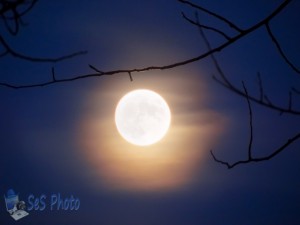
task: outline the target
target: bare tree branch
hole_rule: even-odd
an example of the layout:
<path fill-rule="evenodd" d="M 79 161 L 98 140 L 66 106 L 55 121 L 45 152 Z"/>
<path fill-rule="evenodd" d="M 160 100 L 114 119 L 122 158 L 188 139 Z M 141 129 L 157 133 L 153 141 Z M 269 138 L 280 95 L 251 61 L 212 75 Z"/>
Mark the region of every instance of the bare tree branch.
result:
<path fill-rule="evenodd" d="M 204 25 L 201 25 L 198 23 L 189 18 L 182 12 L 182 17 L 189 22 L 189 23 L 198 27 L 201 27 L 205 29 L 213 31 L 218 34 L 219 34 L 225 38 L 225 39 L 230 40 L 231 38 L 225 33 L 220 30 L 213 27 L 208 26 Z"/>
<path fill-rule="evenodd" d="M 100 74 L 103 74 L 105 72 L 98 70 L 100 69 L 98 69 L 91 65 L 88 66 L 95 71 Z"/>
<path fill-rule="evenodd" d="M 276 47 L 281 56 L 285 61 L 296 73 L 300 74 L 300 70 L 290 61 L 283 51 L 279 43 L 272 32 L 270 27 L 269 24 L 270 23 L 266 23 L 265 25 L 268 33 Z"/>
<path fill-rule="evenodd" d="M 131 83 L 133 80 L 131 73 L 132 72 L 128 72 Z"/>
<path fill-rule="evenodd" d="M 189 1 L 185 0 L 177 0 L 180 2 L 184 4 L 186 4 L 196 9 L 204 12 L 222 21 L 228 25 L 232 28 L 241 33 L 244 31 L 232 22 L 222 16 L 218 14 L 208 10 L 204 8 Z"/>
<path fill-rule="evenodd" d="M 290 90 L 289 95 L 289 102 L 288 107 L 291 111 L 292 109 L 292 101 L 293 101 L 292 97 L 292 93 Z"/>
<path fill-rule="evenodd" d="M 222 44 L 193 58 L 166 65 L 160 66 L 151 66 L 140 68 L 130 69 L 126 69 L 114 70 L 101 73 L 88 74 L 76 76 L 72 78 L 64 79 L 53 81 L 52 80 L 47 82 L 24 85 L 16 85 L 2 82 L 0 85 L 1 86 L 17 89 L 39 87 L 46 86 L 58 83 L 67 82 L 88 78 L 93 77 L 97 77 L 105 75 L 113 75 L 118 74 L 129 73 L 144 72 L 152 70 L 165 70 L 174 68 L 182 66 L 198 61 L 207 57 L 217 52 L 221 51 L 232 44 L 263 26 L 271 20 L 285 8 L 292 0 L 285 0 L 282 4 L 277 7 L 273 12 L 257 23 L 247 29 L 243 30 L 234 25 L 234 24 L 221 16 L 203 8 L 199 6 L 195 7 L 223 21 L 235 29 L 239 32 L 238 34 Z M 284 111 L 285 113 L 300 114 L 300 112 L 296 111 L 290 111 L 282 108 L 278 106 L 274 106 L 266 105 L 266 106 L 270 107 L 279 111 Z M 14 51 L 9 51 L 9 53 L 16 57 L 21 58 L 28 60 L 33 59 L 30 57 L 23 56 L 20 54 L 14 53 Z M 46 61 L 55 62 L 67 58 L 71 58 L 68 56 L 57 59 L 44 59 L 40 61 Z M 191 5 L 193 7 L 197 6 L 185 0 L 177 0 L 185 4 Z M 257 103 L 265 105 L 266 104 L 258 100 L 250 97 L 250 100 L 256 101 Z M 243 92 L 237 89 L 236 92 L 241 95 L 244 96 Z M 74 56 L 79 54 L 83 54 L 86 52 L 80 52 L 70 56 Z M 0 39 L 0 43 L 4 41 L 3 39 Z"/>
<path fill-rule="evenodd" d="M 15 1 L 7 0 L 0 0 L 0 17 L 3 21 L 5 27 L 10 34 L 15 36 L 18 33 L 20 26 L 25 24 L 21 18 L 32 9 L 35 4 L 36 4 L 37 0 L 13 0 Z M 14 50 L 6 41 L 3 36 L 0 35 L 0 44 L 4 48 L 4 52 L 0 54 L 0 58 L 9 55 L 24 60 L 35 62 L 53 62 L 53 63 L 72 58 L 87 53 L 87 51 L 79 51 L 74 53 L 59 57 L 51 58 L 45 58 L 28 56 L 20 53 Z"/>
<path fill-rule="evenodd" d="M 260 98 L 258 99 L 261 101 L 263 101 L 264 92 L 263 89 L 263 85 L 260 73 L 258 72 L 257 76 L 259 85 Z"/>
<path fill-rule="evenodd" d="M 242 160 L 232 163 L 218 159 L 211 150 L 211 154 L 214 160 L 219 163 L 225 165 L 230 169 L 238 165 L 269 160 L 277 155 L 297 140 L 300 139 L 300 132 L 289 139 L 269 155 L 262 157 L 252 157 L 253 139 L 253 117 L 251 105 L 252 101 L 270 109 L 279 111 L 281 113 L 287 113 L 295 115 L 300 115 L 300 111 L 293 109 L 293 93 L 300 94 L 299 90 L 293 87 L 289 93 L 288 106 L 284 107 L 279 106 L 271 102 L 269 98 L 264 92 L 264 88 L 260 74 L 258 72 L 259 98 L 249 94 L 244 82 L 242 82 L 242 88 L 235 86 L 227 77 L 220 66 L 214 54 L 223 50 L 232 44 L 260 28 L 265 26 L 268 34 L 272 40 L 280 54 L 285 61 L 295 72 L 300 73 L 299 69 L 291 63 L 284 53 L 279 43 L 272 32 L 269 25 L 270 21 L 282 11 L 292 0 L 285 0 L 270 14 L 261 20 L 246 29 L 242 29 L 231 21 L 216 13 L 206 9 L 187 0 L 177 0 L 182 3 L 188 5 L 197 10 L 205 13 L 223 22 L 230 27 L 235 30 L 236 35 L 231 37 L 221 30 L 214 27 L 201 24 L 197 13 L 195 15 L 195 20 L 190 19 L 182 11 L 182 17 L 188 22 L 198 28 L 208 50 L 198 56 L 185 60 L 162 66 L 152 66 L 130 69 L 123 69 L 107 71 L 102 71 L 91 65 L 88 66 L 95 72 L 64 79 L 57 79 L 54 68 L 51 69 L 52 79 L 46 82 L 29 84 L 16 85 L 4 82 L 0 82 L 0 86 L 17 89 L 40 87 L 94 77 L 100 77 L 105 75 L 128 74 L 131 82 L 133 80 L 132 73 L 144 72 L 152 70 L 166 70 L 189 64 L 203 59 L 209 56 L 211 57 L 220 77 L 212 76 L 216 81 L 231 91 L 243 97 L 247 100 L 249 115 L 249 120 L 250 134 L 247 151 L 248 155 L 247 160 Z M 13 35 L 17 34 L 20 26 L 25 24 L 22 19 L 22 16 L 32 9 L 37 0 L 29 1 L 29 7 L 22 12 L 17 11 L 18 4 L 24 4 L 28 2 L 24 0 L 9 1 L 1 0 L 2 7 L 0 9 L 0 15 L 8 32 Z M 21 54 L 16 51 L 6 42 L 4 38 L 0 35 L 0 44 L 3 48 L 3 52 L 0 54 L 0 58 L 8 55 L 28 61 L 39 62 L 56 62 L 71 58 L 79 55 L 86 54 L 86 51 L 82 51 L 56 58 L 37 58 Z M 204 29 L 217 33 L 227 40 L 216 47 L 212 47 L 203 30 Z M 7 16 L 8 11 L 13 16 Z M 10 27 L 12 23 L 14 27 Z"/>
<path fill-rule="evenodd" d="M 249 140 L 248 149 L 248 158 L 245 160 L 240 160 L 235 162 L 231 164 L 229 162 L 218 159 L 214 154 L 212 150 L 210 152 L 213 158 L 216 162 L 227 166 L 228 169 L 231 169 L 241 164 L 246 164 L 256 162 L 266 161 L 271 159 L 280 153 L 293 143 L 299 139 L 300 139 L 300 132 L 296 134 L 296 135 L 289 139 L 283 144 L 270 154 L 266 156 L 262 157 L 253 157 L 252 154 L 253 133 L 253 127 L 252 122 L 253 124 L 253 118 L 251 106 L 247 90 L 243 82 L 243 86 L 245 93 L 248 105 L 249 115 L 250 136 Z"/>
<path fill-rule="evenodd" d="M 267 104 L 271 107 L 275 106 L 273 104 L 267 95 L 264 95 L 264 98 Z"/>
<path fill-rule="evenodd" d="M 210 152 L 214 160 L 219 163 L 227 166 L 228 170 L 229 169 L 233 168 L 238 165 L 269 160 L 287 148 L 291 144 L 298 139 L 300 139 L 300 133 L 297 134 L 282 145 L 272 153 L 264 157 L 256 158 L 252 156 L 253 136 L 253 117 L 249 94 L 245 85 L 242 81 L 243 88 L 243 92 L 234 86 L 232 84 L 226 77 L 213 53 L 211 57 L 215 66 L 221 77 L 224 81 L 217 80 L 223 84 L 228 88 L 236 93 L 241 93 L 242 96 L 246 98 L 248 106 L 249 116 L 249 120 L 250 134 L 248 146 L 248 156 L 247 160 L 241 160 L 231 164 L 229 162 L 218 159 L 214 154 L 212 150 Z M 198 26 L 200 34 L 202 37 L 208 49 L 211 50 L 211 45 L 204 32 L 202 26 Z M 260 92 L 261 96 L 259 101 L 263 102 L 262 98 L 263 92 L 263 88 L 261 79 L 258 73 L 259 80 Z M 292 101 L 291 93 L 290 91 L 289 106 L 287 110 L 292 111 L 291 107 Z M 264 97 L 266 98 L 270 107 L 274 107 L 272 103 L 269 100 L 266 95 Z M 198 16 L 196 20 L 198 24 L 200 24 Z"/>
<path fill-rule="evenodd" d="M 246 160 L 241 160 L 231 164 L 228 162 L 220 160 L 217 158 L 216 157 L 212 151 L 210 151 L 211 154 L 214 160 L 219 163 L 227 166 L 228 169 L 231 169 L 241 164 L 246 164 L 255 162 L 259 162 L 266 161 L 271 159 L 280 153 L 288 147 L 293 143 L 299 139 L 300 139 L 300 133 L 297 133 L 296 135 L 289 139 L 283 144 L 270 154 L 264 157 L 254 158 L 249 158 Z"/>
<path fill-rule="evenodd" d="M 56 81 L 55 73 L 54 68 L 53 66 L 52 69 L 52 77 L 53 81 Z"/>
<path fill-rule="evenodd" d="M 22 17 L 32 9 L 35 4 L 36 4 L 37 0 L 32 0 L 28 1 L 24 0 L 18 0 L 12 1 L 6 0 L 2 0 L 0 3 L 1 8 L 0 11 L 1 18 L 4 22 L 4 24 L 6 28 L 10 34 L 15 36 L 18 33 L 20 25 L 24 25 L 25 24 L 22 19 Z M 17 9 L 25 8 L 22 12 Z M 9 16 L 8 15 L 9 13 L 13 14 Z M 10 24 L 12 24 L 12 28 Z"/>
<path fill-rule="evenodd" d="M 9 32 L 10 34 L 16 36 L 19 31 L 19 19 L 17 18 L 10 23 L 13 23 L 14 24 L 14 28 L 11 27 L 7 18 L 6 19 L 4 15 L 1 15 L 4 22 L 4 24 L 6 28 Z M 14 9 L 13 12 L 15 16 L 16 14 L 16 13 Z"/>
<path fill-rule="evenodd" d="M 286 108 L 281 106 L 275 105 L 269 100 L 268 96 L 264 94 L 263 85 L 262 87 L 262 82 L 259 72 L 258 74 L 260 93 L 260 98 L 253 96 L 248 95 L 246 96 L 244 91 L 235 86 L 233 83 L 228 80 L 226 76 L 215 57 L 213 53 L 210 55 L 216 68 L 218 72 L 221 77 L 221 80 L 219 79 L 215 76 L 213 76 L 213 79 L 217 81 L 217 82 L 231 91 L 243 97 L 249 98 L 250 100 L 255 102 L 266 107 L 274 110 L 279 111 L 280 114 L 287 113 L 289 114 L 300 115 L 300 111 L 298 110 L 293 110 L 290 107 Z M 212 51 L 212 48 L 205 34 L 202 29 L 202 26 L 198 26 L 200 34 L 204 41 L 208 49 L 208 51 Z M 197 15 L 196 16 L 196 23 L 201 25 L 199 21 L 199 19 Z"/>
<path fill-rule="evenodd" d="M 28 0 L 30 1 L 22 0 L 11 1 L 7 0 L 2 0 L 0 3 L 0 4 L 2 7 L 0 9 L 0 13 L 1 15 L 5 15 L 8 12 L 21 6 L 29 5 L 23 12 L 19 12 L 18 15 L 20 17 L 24 16 L 27 13 L 32 9 L 37 2 L 37 0 Z M 14 15 L 13 17 L 8 17 L 6 16 L 7 19 L 11 19 L 13 20 L 15 19 Z"/>
<path fill-rule="evenodd" d="M 82 51 L 74 52 L 74 53 L 63 56 L 62 56 L 55 58 L 44 58 L 27 56 L 17 52 L 10 47 L 1 35 L 0 36 L 0 43 L 6 50 L 5 55 L 9 54 L 14 57 L 17 58 L 29 61 L 36 62 L 44 62 L 46 63 L 53 62 L 53 63 L 61 61 L 68 59 L 70 59 L 77 56 L 82 55 L 87 53 L 87 51 Z"/>
<path fill-rule="evenodd" d="M 252 114 L 252 110 L 250 101 L 248 95 L 249 97 L 248 92 L 244 83 L 245 82 L 242 82 L 244 91 L 245 91 L 246 98 L 248 106 L 249 114 L 249 119 L 250 135 L 248 147 L 248 159 L 252 159 L 252 151 L 251 153 L 252 149 L 253 135 L 253 124 L 252 126 L 253 121 L 252 116 L 253 118 Z"/>

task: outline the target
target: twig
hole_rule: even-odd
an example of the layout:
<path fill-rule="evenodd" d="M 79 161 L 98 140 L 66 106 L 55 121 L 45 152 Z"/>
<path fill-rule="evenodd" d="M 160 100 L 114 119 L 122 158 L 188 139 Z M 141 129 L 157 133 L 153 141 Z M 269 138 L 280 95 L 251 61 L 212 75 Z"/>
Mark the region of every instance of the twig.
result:
<path fill-rule="evenodd" d="M 288 106 L 289 110 L 292 110 L 292 101 L 293 101 L 292 97 L 292 93 L 290 90 L 289 95 L 289 102 Z"/>
<path fill-rule="evenodd" d="M 263 98 L 264 94 L 262 81 L 260 73 L 258 71 L 257 78 L 258 76 L 259 87 L 260 97 L 260 101 L 263 101 Z"/>
<path fill-rule="evenodd" d="M 295 109 L 290 110 L 290 109 L 277 105 L 276 105 L 269 100 L 269 99 L 265 94 L 263 100 L 261 100 L 255 96 L 249 95 L 249 99 L 254 102 L 258 104 L 273 110 L 277 111 L 281 114 L 285 113 L 288 114 L 296 115 L 300 115 L 300 111 Z M 243 97 L 246 97 L 244 93 L 236 87 L 232 85 L 231 87 L 226 83 L 220 80 L 215 77 L 212 78 L 215 80 L 224 87 L 237 94 Z"/>
<path fill-rule="evenodd" d="M 199 10 L 204 12 L 224 22 L 232 28 L 239 32 L 242 32 L 243 30 L 237 26 L 235 24 L 224 17 L 218 14 L 208 10 L 204 8 L 189 1 L 185 0 L 177 0 L 180 2 L 184 4 L 190 5 L 192 7 Z"/>
<path fill-rule="evenodd" d="M 225 82 L 227 84 L 228 88 L 232 88 L 232 85 L 227 78 L 223 72 L 223 71 L 219 65 L 219 64 L 216 59 L 213 53 L 210 55 L 213 62 L 218 72 L 221 76 L 221 77 Z M 205 43 L 208 49 L 208 51 L 212 51 L 212 48 L 210 43 L 203 30 L 201 26 L 199 26 L 199 32 Z M 196 13 L 196 20 L 198 24 L 200 24 L 198 15 Z"/>
<path fill-rule="evenodd" d="M 264 95 L 264 99 L 265 99 L 268 105 L 273 106 L 273 104 L 270 99 L 269 99 L 267 95 Z"/>
<path fill-rule="evenodd" d="M 200 24 L 194 21 L 189 18 L 182 12 L 182 17 L 186 20 L 193 25 L 198 26 L 196 27 L 201 27 L 205 29 L 213 31 L 218 34 L 219 34 L 225 38 L 225 39 L 230 40 L 231 38 L 225 33 L 220 30 L 213 27 L 208 26 Z"/>
<path fill-rule="evenodd" d="M 300 74 L 300 70 L 290 61 L 283 51 L 279 43 L 272 32 L 268 22 L 265 25 L 268 33 L 269 35 L 276 47 L 281 56 L 285 61 L 295 72 Z"/>
<path fill-rule="evenodd" d="M 1 35 L 0 36 L 0 42 L 7 52 L 6 54 L 9 54 L 16 58 L 18 58 L 29 61 L 36 62 L 43 62 L 47 63 L 52 62 L 54 63 L 68 59 L 70 59 L 77 56 L 86 54 L 88 52 L 86 51 L 80 51 L 67 55 L 55 58 L 40 58 L 28 56 L 22 54 L 15 51 L 9 46 Z"/>
<path fill-rule="evenodd" d="M 128 72 L 131 83 L 133 80 L 131 73 L 132 72 Z"/>
<path fill-rule="evenodd" d="M 289 139 L 282 145 L 273 152 L 265 157 L 253 158 L 245 160 L 241 160 L 231 164 L 228 162 L 220 160 L 217 158 L 216 157 L 212 151 L 210 151 L 211 154 L 214 160 L 215 161 L 221 164 L 226 165 L 228 169 L 231 169 L 237 166 L 242 164 L 246 164 L 255 162 L 259 162 L 266 161 L 271 159 L 280 153 L 297 140 L 300 139 L 300 133 L 296 134 L 296 135 Z"/>
<path fill-rule="evenodd" d="M 2 18 L 4 22 L 4 24 L 9 33 L 14 36 L 17 35 L 17 34 L 19 30 L 19 20 L 15 10 L 12 10 L 13 15 L 14 13 L 15 18 L 12 22 L 14 23 L 14 27 L 16 27 L 14 29 L 10 26 L 8 21 L 7 20 L 9 19 L 5 18 L 5 17 L 6 16 L 2 15 Z"/>
<path fill-rule="evenodd" d="M 95 67 L 89 64 L 89 67 L 100 74 L 103 74 L 105 72 L 101 71 Z"/>
<path fill-rule="evenodd" d="M 55 74 L 54 67 L 52 67 L 52 76 L 54 83 L 56 81 Z"/>
<path fill-rule="evenodd" d="M 249 98 L 248 92 L 245 86 L 244 82 L 242 82 L 245 93 L 248 106 L 249 114 L 249 119 L 250 135 L 248 147 L 248 159 L 252 159 L 252 155 L 251 151 L 252 151 L 253 133 L 253 129 L 252 120 L 253 122 L 252 110 Z"/>

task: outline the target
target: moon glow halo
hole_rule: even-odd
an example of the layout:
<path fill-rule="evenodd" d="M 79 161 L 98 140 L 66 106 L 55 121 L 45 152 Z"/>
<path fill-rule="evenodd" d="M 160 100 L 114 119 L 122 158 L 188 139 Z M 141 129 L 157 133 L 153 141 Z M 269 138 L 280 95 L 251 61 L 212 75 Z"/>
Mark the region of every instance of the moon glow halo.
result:
<path fill-rule="evenodd" d="M 168 105 L 164 99 L 160 95 L 153 91 L 144 89 L 138 89 L 140 90 L 135 90 L 128 93 L 122 97 L 117 106 L 115 112 L 115 121 L 117 129 L 121 136 L 127 141 L 132 144 L 141 146 L 145 146 L 150 145 L 156 143 L 162 139 L 166 134 L 169 128 L 171 120 L 171 113 Z"/>

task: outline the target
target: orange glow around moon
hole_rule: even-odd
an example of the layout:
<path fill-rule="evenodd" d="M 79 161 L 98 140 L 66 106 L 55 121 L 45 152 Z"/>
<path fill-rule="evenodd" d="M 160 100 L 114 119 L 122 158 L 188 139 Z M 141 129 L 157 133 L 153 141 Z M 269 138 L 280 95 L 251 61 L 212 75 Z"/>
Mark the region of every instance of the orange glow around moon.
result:
<path fill-rule="evenodd" d="M 194 174 L 199 174 L 204 154 L 207 154 L 223 129 L 225 119 L 216 112 L 201 107 L 208 97 L 204 86 L 191 80 L 185 80 L 179 76 L 173 76 L 171 86 L 168 78 L 157 78 L 153 75 L 139 81 L 138 79 L 131 83 L 127 80 L 117 79 L 109 86 L 97 88 L 90 93 L 86 107 L 86 112 L 80 124 L 80 135 L 79 142 L 83 158 L 87 163 L 86 177 L 90 179 L 90 184 L 96 188 L 105 188 L 110 191 L 114 190 L 123 191 L 163 191 L 181 188 L 193 180 Z M 116 128 L 114 118 L 115 107 L 123 95 L 131 90 L 142 88 L 150 89 L 162 95 L 172 110 L 172 122 L 167 135 L 155 144 L 144 146 L 134 145 L 123 139 Z"/>

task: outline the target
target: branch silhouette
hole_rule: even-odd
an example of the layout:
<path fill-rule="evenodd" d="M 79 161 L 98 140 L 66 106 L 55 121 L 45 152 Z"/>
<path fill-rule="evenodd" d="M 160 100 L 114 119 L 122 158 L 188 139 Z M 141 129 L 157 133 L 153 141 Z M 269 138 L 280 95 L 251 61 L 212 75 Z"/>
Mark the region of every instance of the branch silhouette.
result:
<path fill-rule="evenodd" d="M 0 42 L 4 48 L 5 50 L 0 56 L 1 57 L 8 55 L 10 55 L 16 58 L 17 58 L 33 62 L 40 62 L 47 63 L 51 62 L 53 63 L 65 60 L 70 59 L 77 56 L 87 54 L 87 51 L 81 51 L 75 52 L 71 54 L 66 55 L 54 58 L 46 58 L 27 56 L 25 55 L 17 52 L 10 47 L 1 35 L 0 36 Z"/>
<path fill-rule="evenodd" d="M 273 158 L 283 151 L 285 150 L 292 144 L 298 140 L 300 140 L 300 132 L 295 135 L 287 140 L 287 141 L 276 149 L 271 153 L 270 154 L 263 157 L 253 157 L 252 154 L 253 133 L 253 118 L 251 105 L 249 96 L 245 85 L 242 81 L 245 96 L 247 101 L 249 114 L 249 120 L 250 134 L 248 148 L 248 156 L 246 160 L 240 160 L 233 163 L 229 163 L 229 162 L 218 159 L 215 155 L 212 150 L 210 152 L 214 160 L 218 163 L 225 165 L 229 169 L 231 169 L 239 165 L 243 164 L 247 164 L 256 162 L 260 162 L 269 160 Z"/>
<path fill-rule="evenodd" d="M 185 60 L 173 63 L 167 65 L 155 66 L 149 66 L 141 68 L 125 69 L 114 70 L 101 72 L 92 73 L 75 76 L 71 78 L 65 79 L 60 79 L 50 80 L 47 82 L 17 85 L 9 83 L 1 82 L 0 86 L 17 89 L 30 88 L 38 87 L 42 87 L 59 83 L 63 83 L 68 82 L 94 77 L 100 77 L 106 75 L 129 74 L 132 80 L 132 73 L 144 72 L 152 70 L 166 70 L 182 66 L 199 61 L 213 54 L 221 51 L 246 36 L 267 24 L 283 10 L 292 0 L 287 0 L 282 2 L 274 11 L 258 22 L 252 26 L 246 29 L 242 29 L 240 28 L 232 22 L 220 15 L 204 8 L 189 1 L 183 0 L 177 0 L 182 3 L 190 6 L 222 21 L 233 29 L 238 33 L 232 37 L 226 37 L 226 41 L 218 46 L 195 57 Z M 274 106 L 274 108 L 281 112 L 288 113 L 296 114 L 300 114 L 297 110 L 296 112 L 282 109 L 282 107 Z M 22 55 L 14 54 L 13 51 L 3 52 L 2 55 L 11 54 L 17 57 L 30 60 L 32 57 L 22 57 Z M 204 28 L 213 30 L 217 33 L 217 29 L 212 29 L 207 26 Z M 53 62 L 53 60 L 45 59 L 49 61 Z M 82 54 L 86 52 L 81 52 L 78 54 Z M 75 53 L 74 56 L 79 55 Z M 252 101 L 256 100 L 250 98 Z M 272 106 L 269 104 L 265 104 L 267 105 Z M 65 57 L 64 59 L 69 57 Z"/>
<path fill-rule="evenodd" d="M 201 27 L 202 28 L 213 31 L 214 32 L 221 35 L 226 39 L 229 41 L 231 38 L 224 32 L 216 28 L 209 26 L 205 26 L 207 25 L 200 24 L 193 20 L 189 18 L 182 12 L 182 17 L 186 20 L 193 25 L 194 25 L 199 28 Z"/>
<path fill-rule="evenodd" d="M 285 54 L 284 51 L 283 51 L 281 46 L 276 38 L 272 32 L 271 27 L 270 29 L 269 23 L 266 23 L 265 25 L 268 33 L 271 39 L 275 45 L 277 49 L 281 56 L 284 60 L 296 73 L 300 74 L 300 70 L 291 62 Z"/>
<path fill-rule="evenodd" d="M 177 0 L 180 2 L 184 4 L 186 4 L 196 9 L 208 14 L 209 15 L 216 18 L 225 23 L 230 27 L 241 33 L 244 31 L 236 25 L 231 21 L 224 17 L 201 6 L 193 3 L 191 1 L 185 0 Z"/>
<path fill-rule="evenodd" d="M 266 161 L 271 159 L 286 149 L 290 145 L 299 139 L 300 139 L 300 132 L 296 134 L 296 135 L 289 139 L 282 145 L 276 149 L 270 154 L 266 156 L 262 157 L 252 157 L 253 135 L 253 116 L 251 104 L 250 100 L 251 100 L 269 108 L 272 109 L 278 110 L 269 100 L 267 96 L 264 93 L 263 86 L 260 74 L 258 72 L 258 77 L 260 94 L 260 98 L 258 99 L 249 95 L 246 87 L 244 82 L 242 80 L 243 91 L 232 84 L 227 78 L 225 74 L 221 68 L 214 54 L 211 54 L 211 58 L 222 80 L 218 79 L 214 76 L 214 79 L 227 88 L 235 93 L 240 95 L 244 97 L 247 101 L 248 108 L 249 114 L 249 121 L 250 133 L 248 147 L 248 156 L 246 160 L 240 160 L 233 163 L 232 164 L 226 161 L 221 160 L 216 157 L 212 150 L 210 152 L 213 158 L 216 162 L 227 166 L 228 169 L 231 169 L 241 164 L 246 164 L 256 162 Z M 211 50 L 211 45 L 203 30 L 203 27 L 199 21 L 198 15 L 196 12 L 195 17 L 195 23 L 199 29 L 200 34 L 204 41 L 208 49 Z M 288 108 L 282 108 L 281 113 L 286 112 L 290 112 L 293 114 L 298 115 L 297 111 L 293 112 L 292 107 L 292 93 L 290 90 L 289 95 Z M 268 101 L 266 102 L 264 101 L 264 97 Z"/>
<path fill-rule="evenodd" d="M 296 90 L 295 88 L 291 88 L 291 90 L 289 93 L 288 107 L 284 107 L 279 105 L 277 105 L 271 102 L 267 94 L 265 94 L 261 77 L 260 73 L 258 73 L 259 90 L 260 94 L 259 97 L 257 97 L 253 95 L 249 95 L 249 93 L 246 97 L 245 91 L 236 86 L 230 81 L 229 81 L 227 77 L 220 66 L 213 53 L 210 55 L 217 70 L 220 76 L 220 79 L 213 75 L 213 79 L 220 84 L 231 91 L 240 96 L 248 98 L 252 101 L 267 108 L 277 111 L 282 115 L 284 113 L 295 115 L 300 115 L 300 111 L 292 108 L 293 103 L 292 98 L 292 90 Z M 197 13 L 195 13 L 195 20 L 194 22 L 197 26 L 199 30 L 200 34 L 204 41 L 207 47 L 209 52 L 213 50 L 210 43 L 202 29 L 204 28 L 200 22 L 199 23 L 199 18 Z"/>
<path fill-rule="evenodd" d="M 22 18 L 25 14 L 26 14 L 33 8 L 37 1 L 38 0 L 28 0 L 30 1 L 22 0 L 18 0 L 12 1 L 6 0 L 2 0 L 0 3 L 0 14 L 1 18 L 4 22 L 4 24 L 6 28 L 10 34 L 16 36 L 19 31 L 20 26 L 25 24 Z M 10 26 L 11 22 L 13 25 L 13 27 Z M 18 10 L 23 8 L 23 11 Z"/>
<path fill-rule="evenodd" d="M 247 100 L 249 115 L 249 120 L 250 134 L 247 152 L 247 159 L 231 163 L 218 159 L 211 150 L 211 155 L 216 162 L 226 165 L 230 170 L 238 165 L 269 160 L 280 153 L 300 138 L 300 133 L 297 134 L 290 138 L 270 154 L 263 157 L 253 157 L 252 153 L 253 143 L 253 115 L 251 106 L 251 102 L 256 103 L 272 110 L 278 111 L 281 115 L 285 113 L 296 116 L 300 116 L 300 111 L 293 108 L 293 94 L 300 95 L 299 88 L 291 87 L 286 107 L 273 103 L 265 92 L 263 83 L 260 73 L 257 74 L 259 93 L 259 97 L 249 94 L 244 81 L 241 88 L 235 85 L 228 79 L 218 62 L 215 55 L 236 42 L 263 27 L 265 27 L 267 33 L 280 55 L 289 67 L 295 72 L 299 74 L 300 70 L 291 61 L 284 52 L 278 40 L 277 40 L 270 27 L 270 22 L 284 9 L 293 1 L 291 0 L 285 0 L 267 16 L 245 29 L 243 29 L 228 19 L 188 0 L 179 0 L 177 1 L 196 10 L 195 19 L 191 19 L 182 12 L 182 18 L 192 25 L 198 28 L 201 35 L 207 47 L 207 51 L 196 56 L 185 60 L 165 65 L 155 66 L 150 66 L 139 68 L 123 69 L 104 71 L 93 65 L 88 65 L 93 72 L 64 79 L 58 79 L 53 66 L 51 73 L 51 78 L 47 82 L 16 85 L 10 83 L 0 82 L 0 86 L 9 88 L 18 89 L 41 87 L 95 77 L 108 76 L 120 74 L 129 76 L 130 81 L 133 81 L 132 73 L 137 73 L 155 70 L 167 70 L 199 61 L 210 56 L 217 71 L 220 77 L 213 76 L 214 80 L 234 93 L 241 96 Z M 14 1 L 4 0 L 0 2 L 0 15 L 8 32 L 12 35 L 17 35 L 20 26 L 25 24 L 22 17 L 33 8 L 37 0 L 18 0 Z M 35 62 L 50 62 L 54 63 L 60 61 L 72 58 L 79 55 L 86 54 L 86 51 L 80 51 L 68 55 L 55 58 L 38 58 L 27 56 L 16 51 L 10 46 L 4 38 L 0 34 L 0 44 L 4 50 L 0 53 L 0 57 L 4 57 L 8 55 L 24 60 Z M 235 35 L 229 35 L 220 29 L 200 23 L 198 13 L 204 13 L 222 22 L 234 31 Z M 223 37 L 225 41 L 217 46 L 213 47 L 207 38 L 203 30 L 213 32 Z M 29 3 L 29 6 L 22 11 L 18 11 L 18 6 L 22 5 Z M 10 24 L 12 21 L 13 27 Z"/>
<path fill-rule="evenodd" d="M 24 26 L 26 24 L 23 20 L 23 16 L 30 12 L 37 2 L 37 0 L 17 0 L 13 1 L 9 0 L 2 0 L 0 3 L 0 19 L 2 19 L 5 27 L 9 34 L 15 36 L 19 33 L 20 26 Z M 18 52 L 11 47 L 2 35 L 0 35 L 0 46 L 2 46 L 3 50 L 0 54 L 0 58 L 10 55 L 13 57 L 28 61 L 35 62 L 55 63 L 61 61 L 73 58 L 74 57 L 88 53 L 85 51 L 80 51 L 69 54 L 62 56 L 50 58 L 36 57 L 29 56 Z"/>

